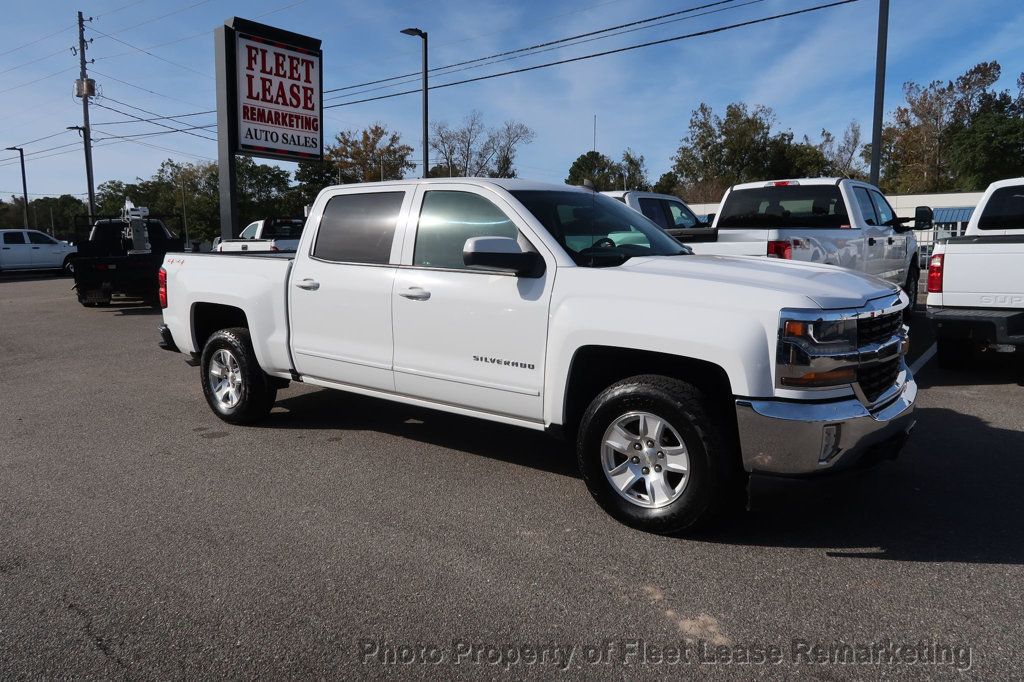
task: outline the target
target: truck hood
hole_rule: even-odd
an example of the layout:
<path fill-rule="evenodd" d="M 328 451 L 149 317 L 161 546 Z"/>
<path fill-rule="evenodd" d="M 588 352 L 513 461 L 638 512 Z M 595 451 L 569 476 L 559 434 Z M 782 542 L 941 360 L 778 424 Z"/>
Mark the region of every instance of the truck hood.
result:
<path fill-rule="evenodd" d="M 715 281 L 762 291 L 767 290 L 806 297 L 824 309 L 854 308 L 863 306 L 870 300 L 899 291 L 894 285 L 877 277 L 830 265 L 748 256 L 687 255 L 682 256 L 634 258 L 618 267 L 632 272 L 699 280 L 704 282 Z"/>

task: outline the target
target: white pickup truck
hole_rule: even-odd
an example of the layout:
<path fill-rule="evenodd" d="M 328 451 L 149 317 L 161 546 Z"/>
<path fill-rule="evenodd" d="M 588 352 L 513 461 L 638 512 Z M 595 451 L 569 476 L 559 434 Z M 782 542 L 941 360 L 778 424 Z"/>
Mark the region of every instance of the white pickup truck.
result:
<path fill-rule="evenodd" d="M 937 244 L 929 261 L 927 313 L 936 335 L 939 366 L 951 368 L 963 366 L 977 348 L 1008 352 L 1024 347 L 1024 177 L 996 182 L 989 186 L 972 216 L 964 236 L 944 240 Z"/>
<path fill-rule="evenodd" d="M 697 227 L 691 240 L 685 234 L 672 234 L 699 254 L 764 256 L 836 265 L 879 277 L 902 286 L 912 303 L 907 310 L 908 321 L 917 298 L 919 285 L 919 260 L 917 242 L 911 230 L 931 228 L 932 212 L 928 207 L 918 207 L 913 228 L 898 217 L 877 187 L 860 181 L 834 178 L 807 178 L 756 182 L 735 185 L 726 192 L 710 231 Z"/>
<path fill-rule="evenodd" d="M 580 470 L 597 503 L 623 522 L 654 532 L 678 532 L 706 521 L 743 491 L 746 471 L 796 476 L 831 471 L 897 453 L 914 422 L 915 383 L 903 359 L 908 337 L 901 318 L 907 297 L 890 282 L 827 266 L 765 259 L 697 256 L 624 204 L 589 190 L 527 181 L 467 178 L 386 182 L 325 188 L 313 204 L 296 255 L 168 254 L 161 272 L 161 347 L 185 353 L 199 366 L 203 394 L 217 417 L 234 424 L 266 419 L 280 388 L 295 381 L 566 435 L 575 441 Z"/>
<path fill-rule="evenodd" d="M 297 248 L 305 222 L 303 218 L 269 218 L 252 222 L 243 229 L 238 239 L 222 240 L 218 238 L 215 242 L 213 250 L 220 252 L 292 252 Z"/>

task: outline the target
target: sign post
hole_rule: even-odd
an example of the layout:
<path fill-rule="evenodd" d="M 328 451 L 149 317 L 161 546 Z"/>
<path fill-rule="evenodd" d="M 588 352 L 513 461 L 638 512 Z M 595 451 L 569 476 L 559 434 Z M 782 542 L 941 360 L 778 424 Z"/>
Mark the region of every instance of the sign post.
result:
<path fill-rule="evenodd" d="M 235 155 L 239 154 L 290 161 L 319 160 L 323 158 L 322 54 L 320 40 L 236 17 L 229 20 L 215 31 L 221 236 L 226 239 L 235 238 L 239 233 L 237 178 Z"/>

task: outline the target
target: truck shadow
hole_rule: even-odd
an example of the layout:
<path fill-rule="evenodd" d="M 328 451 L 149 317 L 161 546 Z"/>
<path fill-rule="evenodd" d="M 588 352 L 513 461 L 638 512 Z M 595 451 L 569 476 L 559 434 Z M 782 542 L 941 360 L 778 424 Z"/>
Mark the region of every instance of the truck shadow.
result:
<path fill-rule="evenodd" d="M 967 366 L 960 370 L 946 370 L 939 368 L 936 361 L 932 360 L 916 377 L 920 389 L 936 386 L 969 386 L 1010 385 L 1015 384 L 1024 386 L 1024 353 L 1019 351 L 1015 353 L 997 353 L 993 352 L 977 353 L 967 362 Z"/>
<path fill-rule="evenodd" d="M 991 427 L 976 417 L 941 408 L 919 409 L 917 427 L 900 459 L 857 474 L 817 481 L 755 479 L 752 483 L 751 508 L 742 518 L 706 534 L 702 539 L 714 542 L 755 546 L 824 549 L 827 556 L 925 562 L 957 562 L 991 564 L 1024 564 L 1024 432 Z"/>
<path fill-rule="evenodd" d="M 521 428 L 327 389 L 323 389 L 279 399 L 271 416 L 262 426 L 271 428 L 376 431 L 403 438 L 469 453 L 565 476 L 579 478 L 573 446 L 543 433 Z"/>

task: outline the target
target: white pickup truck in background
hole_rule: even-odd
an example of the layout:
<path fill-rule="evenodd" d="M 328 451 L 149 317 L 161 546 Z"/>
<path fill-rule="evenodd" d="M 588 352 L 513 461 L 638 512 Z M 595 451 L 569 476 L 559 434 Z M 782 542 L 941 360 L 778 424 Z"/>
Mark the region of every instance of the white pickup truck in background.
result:
<path fill-rule="evenodd" d="M 297 248 L 305 222 L 305 218 L 269 218 L 252 222 L 243 229 L 238 239 L 224 240 L 216 239 L 213 250 L 220 252 L 292 252 Z"/>
<path fill-rule="evenodd" d="M 883 278 L 902 287 L 912 302 L 906 313 L 908 320 L 917 299 L 919 284 L 918 246 L 911 229 L 929 229 L 932 224 L 932 209 L 919 206 L 913 227 L 904 224 L 877 187 L 860 181 L 834 178 L 809 178 L 803 179 L 761 181 L 736 185 L 726 192 L 714 220 L 710 237 L 701 230 L 696 239 L 676 236 L 699 254 L 763 256 L 836 265 Z"/>
<path fill-rule="evenodd" d="M 516 180 L 461 178 L 345 185 L 323 189 L 313 205 L 296 254 L 169 254 L 161 271 L 162 348 L 185 353 L 199 366 L 203 394 L 216 415 L 229 423 L 251 423 L 267 418 L 279 389 L 294 381 L 565 435 L 575 441 L 579 466 L 593 498 L 618 520 L 650 531 L 672 533 L 696 526 L 744 495 L 745 471 L 799 476 L 836 470 L 897 453 L 914 423 L 916 384 L 904 361 L 908 333 L 901 319 L 908 301 L 895 284 L 817 263 L 695 256 L 648 219 L 617 201 L 586 189 Z M 354 466 L 379 466 L 386 476 L 387 460 L 353 461 Z"/>
<path fill-rule="evenodd" d="M 927 315 L 936 333 L 939 366 L 950 368 L 963 366 L 977 348 L 1008 352 L 1024 348 L 1024 177 L 996 182 L 989 186 L 972 216 L 964 235 L 938 242 L 930 258 L 928 277 Z"/>

